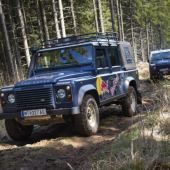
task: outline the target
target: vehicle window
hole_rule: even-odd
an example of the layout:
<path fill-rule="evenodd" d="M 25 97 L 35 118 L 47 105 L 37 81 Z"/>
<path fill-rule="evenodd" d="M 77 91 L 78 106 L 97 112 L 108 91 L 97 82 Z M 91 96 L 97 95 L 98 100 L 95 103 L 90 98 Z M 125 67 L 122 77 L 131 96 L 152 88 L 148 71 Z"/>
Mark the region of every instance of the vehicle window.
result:
<path fill-rule="evenodd" d="M 124 47 L 125 56 L 126 58 L 127 64 L 132 64 L 133 62 L 133 60 L 130 52 L 128 47 Z"/>
<path fill-rule="evenodd" d="M 121 65 L 119 55 L 118 57 L 118 52 L 116 47 L 109 47 L 108 49 L 108 53 L 111 63 L 112 66 L 116 66 Z"/>
<path fill-rule="evenodd" d="M 107 61 L 105 50 L 106 49 L 96 49 L 96 67 L 99 68 L 107 67 L 108 66 Z"/>
<path fill-rule="evenodd" d="M 48 51 L 40 52 L 37 54 L 35 64 L 36 70 L 48 69 L 53 68 L 66 67 L 64 66 L 70 67 L 68 66 L 81 65 L 88 64 L 92 63 L 92 46 L 90 45 L 86 45 L 88 46 L 82 46 L 66 48 L 52 50 Z"/>
<path fill-rule="evenodd" d="M 170 52 L 162 52 L 158 53 L 152 54 L 151 61 L 153 61 L 165 59 L 170 59 Z"/>

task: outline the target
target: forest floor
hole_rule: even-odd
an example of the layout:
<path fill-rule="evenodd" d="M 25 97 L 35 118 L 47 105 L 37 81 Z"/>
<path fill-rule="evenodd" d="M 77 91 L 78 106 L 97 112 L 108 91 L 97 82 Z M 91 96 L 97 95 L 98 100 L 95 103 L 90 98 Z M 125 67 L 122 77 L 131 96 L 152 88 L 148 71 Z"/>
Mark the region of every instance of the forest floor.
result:
<path fill-rule="evenodd" d="M 139 70 L 143 70 L 140 73 L 141 88 L 143 97 L 143 101 L 144 105 L 138 107 L 139 114 L 132 118 L 123 116 L 120 108 L 113 105 L 101 109 L 100 113 L 102 114 L 99 132 L 95 135 L 90 137 L 80 137 L 75 134 L 71 126 L 69 126 L 64 123 L 57 124 L 53 124 L 49 126 L 37 127 L 34 132 L 30 140 L 25 143 L 17 143 L 13 142 L 8 138 L 3 129 L 3 125 L 1 125 L 0 142 L 0 170 L 40 170 L 44 170 L 46 169 L 51 170 L 55 170 L 61 169 L 65 170 L 82 169 L 106 169 L 106 168 L 99 168 L 100 164 L 96 163 L 100 160 L 105 160 L 105 156 L 109 155 L 111 147 L 115 140 L 120 138 L 120 135 L 129 131 L 137 124 L 147 117 L 147 110 L 152 111 L 157 110 L 159 106 L 155 100 L 153 84 L 148 80 L 148 67 L 142 63 L 139 66 Z M 170 81 L 169 80 L 165 83 L 170 85 Z M 115 169 L 111 168 L 107 167 L 109 169 Z"/>

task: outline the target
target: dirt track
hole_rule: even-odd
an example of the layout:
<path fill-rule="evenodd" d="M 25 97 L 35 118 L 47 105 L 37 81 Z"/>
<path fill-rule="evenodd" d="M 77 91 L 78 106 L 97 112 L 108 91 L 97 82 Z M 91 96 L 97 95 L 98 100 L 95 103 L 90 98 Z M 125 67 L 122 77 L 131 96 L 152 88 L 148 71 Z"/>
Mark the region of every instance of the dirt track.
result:
<path fill-rule="evenodd" d="M 100 127 L 99 132 L 95 135 L 91 137 L 80 137 L 75 134 L 73 130 L 73 127 L 69 126 L 64 123 L 59 124 L 55 124 L 48 126 L 36 128 L 33 134 L 31 139 L 25 143 L 14 143 L 10 140 L 6 140 L 0 143 L 0 169 L 5 170 L 29 170 L 36 169 L 40 170 L 51 169 L 89 169 L 91 166 L 91 158 L 97 156 L 98 152 L 102 151 L 102 148 L 116 138 L 118 134 L 127 129 L 136 122 L 140 121 L 147 106 L 148 107 L 152 107 L 152 101 L 145 97 L 144 98 L 145 107 L 139 107 L 140 114 L 132 119 L 133 118 L 125 117 L 121 114 L 121 110 L 119 107 L 111 106 L 106 108 L 102 108 L 100 112 L 102 115 Z M 146 82 L 142 83 L 142 88 L 145 93 L 146 94 L 150 92 L 149 83 Z"/>

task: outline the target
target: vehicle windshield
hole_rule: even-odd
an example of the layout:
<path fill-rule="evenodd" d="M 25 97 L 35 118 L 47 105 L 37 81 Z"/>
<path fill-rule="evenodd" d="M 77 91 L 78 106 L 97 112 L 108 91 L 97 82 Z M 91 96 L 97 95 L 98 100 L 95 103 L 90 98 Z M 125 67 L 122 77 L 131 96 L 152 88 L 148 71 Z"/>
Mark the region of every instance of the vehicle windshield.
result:
<path fill-rule="evenodd" d="M 153 61 L 165 59 L 170 59 L 170 52 L 162 52 L 158 53 L 152 54 L 151 61 Z"/>
<path fill-rule="evenodd" d="M 77 66 L 87 65 L 92 63 L 92 46 L 90 45 L 86 45 L 84 46 L 80 46 L 65 48 L 52 50 L 40 52 L 37 54 L 35 62 L 35 71 L 47 69 L 54 69 L 66 67 Z"/>

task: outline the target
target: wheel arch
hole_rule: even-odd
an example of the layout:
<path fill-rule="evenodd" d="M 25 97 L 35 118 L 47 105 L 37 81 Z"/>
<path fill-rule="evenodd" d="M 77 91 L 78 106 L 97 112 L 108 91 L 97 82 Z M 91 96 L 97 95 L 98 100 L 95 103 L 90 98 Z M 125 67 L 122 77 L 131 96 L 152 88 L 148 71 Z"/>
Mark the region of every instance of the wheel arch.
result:
<path fill-rule="evenodd" d="M 131 80 L 133 81 L 130 81 L 129 86 L 135 87 L 134 88 L 138 94 L 137 88 L 137 84 L 135 80 Z"/>
<path fill-rule="evenodd" d="M 132 77 L 128 77 L 125 81 L 125 90 L 128 91 L 129 86 L 135 87 L 133 88 L 137 91 L 135 92 L 139 92 L 137 90 L 137 84 L 136 80 Z"/>
<path fill-rule="evenodd" d="M 78 96 L 78 105 L 80 106 L 82 103 L 84 96 L 90 94 L 88 95 L 92 95 L 95 99 L 98 105 L 100 104 L 99 96 L 97 91 L 95 87 L 96 86 L 90 85 L 84 85 L 86 86 L 82 86 L 79 91 Z"/>
<path fill-rule="evenodd" d="M 127 93 L 129 86 L 134 87 L 135 90 L 137 95 L 137 102 L 138 104 L 142 104 L 142 98 L 141 94 L 138 90 L 138 85 L 136 80 L 132 77 L 128 77 L 125 81 L 125 90 Z"/>

